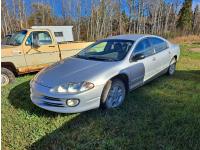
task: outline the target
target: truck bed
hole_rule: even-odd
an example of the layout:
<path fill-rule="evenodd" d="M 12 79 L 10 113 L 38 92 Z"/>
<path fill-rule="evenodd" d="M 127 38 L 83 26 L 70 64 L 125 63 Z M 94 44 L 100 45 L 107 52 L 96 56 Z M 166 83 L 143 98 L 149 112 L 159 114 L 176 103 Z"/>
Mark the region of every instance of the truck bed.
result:
<path fill-rule="evenodd" d="M 92 44 L 94 42 L 69 42 L 67 43 L 61 43 L 60 42 L 59 47 L 61 51 L 61 54 L 62 58 L 65 58 L 76 54 L 81 50 L 86 47 Z"/>

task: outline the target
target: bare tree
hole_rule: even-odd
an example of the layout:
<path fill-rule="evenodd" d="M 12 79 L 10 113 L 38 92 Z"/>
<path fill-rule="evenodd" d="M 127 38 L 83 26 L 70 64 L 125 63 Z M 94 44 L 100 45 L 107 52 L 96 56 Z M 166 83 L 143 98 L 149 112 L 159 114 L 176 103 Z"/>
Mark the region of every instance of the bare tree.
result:
<path fill-rule="evenodd" d="M 27 28 L 33 25 L 73 25 L 74 33 L 76 40 L 86 40 L 90 41 L 106 37 L 112 35 L 131 33 L 146 33 L 163 35 L 168 36 L 173 36 L 178 33 L 175 31 L 177 30 L 176 26 L 178 18 L 178 14 L 182 5 L 182 0 L 175 0 L 171 1 L 161 0 L 97 0 L 86 1 L 78 0 L 77 1 L 71 0 L 63 0 L 59 1 L 53 0 L 37 0 L 31 3 L 31 8 L 27 5 L 25 0 L 2 0 L 1 7 L 2 11 L 2 15 L 1 19 L 2 23 L 1 29 L 2 33 L 1 35 L 4 36 L 15 31 L 19 30 L 23 28 Z M 191 33 L 200 34 L 199 23 L 200 17 L 199 8 L 196 8 L 193 17 L 192 29 Z M 57 7 L 53 6 L 58 3 L 61 3 L 61 17 L 56 12 Z"/>

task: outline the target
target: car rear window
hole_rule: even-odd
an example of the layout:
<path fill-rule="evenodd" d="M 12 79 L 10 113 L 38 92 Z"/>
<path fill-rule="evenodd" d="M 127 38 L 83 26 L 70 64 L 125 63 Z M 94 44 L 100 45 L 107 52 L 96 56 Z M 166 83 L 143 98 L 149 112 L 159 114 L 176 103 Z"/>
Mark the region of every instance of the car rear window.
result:
<path fill-rule="evenodd" d="M 168 48 L 168 44 L 163 40 L 159 38 L 153 37 L 149 38 L 150 41 L 154 47 L 156 52 L 159 52 L 164 50 Z"/>

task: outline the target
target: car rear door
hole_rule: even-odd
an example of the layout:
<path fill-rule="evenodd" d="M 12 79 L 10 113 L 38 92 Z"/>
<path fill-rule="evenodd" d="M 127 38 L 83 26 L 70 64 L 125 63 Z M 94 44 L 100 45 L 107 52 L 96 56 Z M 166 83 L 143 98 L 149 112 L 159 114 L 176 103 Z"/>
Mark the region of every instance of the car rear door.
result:
<path fill-rule="evenodd" d="M 159 68 L 158 67 L 158 72 L 160 72 L 167 68 L 168 68 L 170 61 L 170 50 L 167 42 L 160 38 L 154 37 L 149 37 L 149 40 L 153 46 L 155 51 L 155 56 L 158 60 Z"/>

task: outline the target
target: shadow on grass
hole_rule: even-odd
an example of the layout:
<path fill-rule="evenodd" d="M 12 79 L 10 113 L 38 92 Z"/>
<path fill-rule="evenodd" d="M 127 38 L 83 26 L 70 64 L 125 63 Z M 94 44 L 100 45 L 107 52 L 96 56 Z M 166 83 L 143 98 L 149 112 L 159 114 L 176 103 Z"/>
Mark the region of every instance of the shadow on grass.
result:
<path fill-rule="evenodd" d="M 36 114 L 38 116 L 55 117 L 59 115 L 53 112 L 47 111 L 41 109 L 33 104 L 30 98 L 30 85 L 29 87 L 30 80 L 25 82 L 24 82 L 16 86 L 12 89 L 11 90 L 8 97 L 9 100 L 12 105 L 16 107 L 14 108 L 21 109 L 28 112 L 30 114 Z"/>
<path fill-rule="evenodd" d="M 188 107 L 194 104 L 193 101 L 185 104 L 176 103 L 176 99 L 182 98 L 178 95 L 166 95 L 166 91 L 171 92 L 170 89 L 165 88 L 165 92 L 162 96 L 153 91 L 163 87 L 159 87 L 160 82 L 167 85 L 170 77 L 174 80 L 178 79 L 180 84 L 186 81 L 190 81 L 197 83 L 200 79 L 200 71 L 177 71 L 175 75 L 171 77 L 164 76 L 159 78 L 140 88 L 128 94 L 124 104 L 119 109 L 108 110 L 104 111 L 100 109 L 92 110 L 82 113 L 71 120 L 65 123 L 59 128 L 55 130 L 51 133 L 44 136 L 29 147 L 27 149 L 71 149 L 198 149 L 199 145 L 198 138 L 200 128 L 197 123 L 197 119 L 194 115 L 195 113 L 191 111 Z M 17 86 L 11 90 L 9 97 L 11 104 L 20 109 L 27 111 L 32 114 L 36 114 L 40 116 L 56 117 L 56 113 L 52 113 L 41 109 L 32 104 L 29 95 L 29 80 Z M 192 97 L 195 102 L 198 97 Z M 189 95 L 188 98 L 192 98 Z"/>

